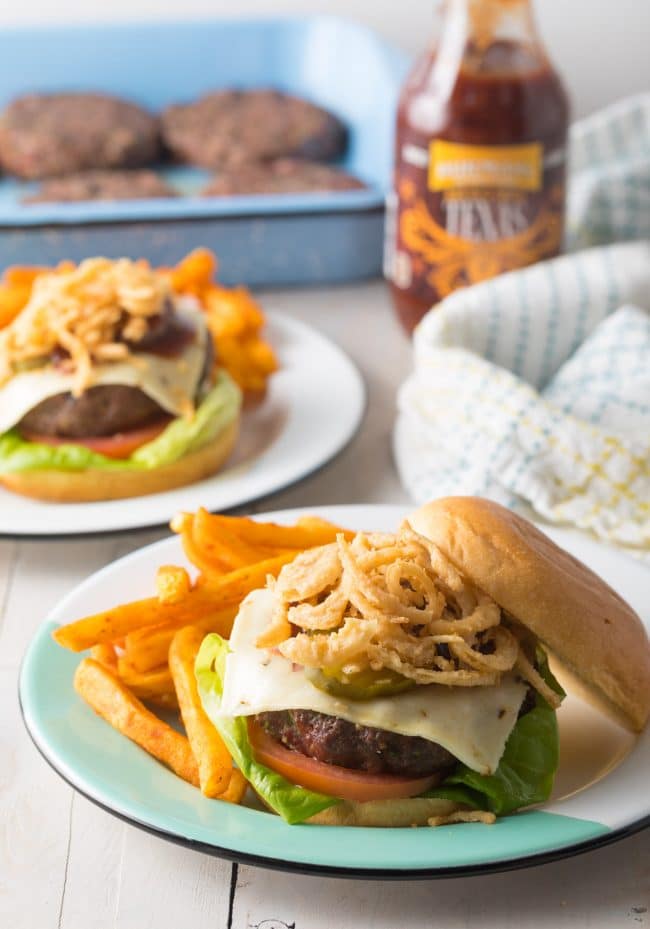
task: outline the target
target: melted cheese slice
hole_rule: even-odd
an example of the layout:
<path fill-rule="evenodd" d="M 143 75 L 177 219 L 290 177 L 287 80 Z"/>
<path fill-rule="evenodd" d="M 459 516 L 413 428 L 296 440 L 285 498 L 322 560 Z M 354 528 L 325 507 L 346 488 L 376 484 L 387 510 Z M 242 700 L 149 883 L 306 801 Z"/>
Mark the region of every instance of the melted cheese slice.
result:
<path fill-rule="evenodd" d="M 166 411 L 175 416 L 185 415 L 193 403 L 205 362 L 208 333 L 202 312 L 191 300 L 180 300 L 175 308 L 179 318 L 194 328 L 195 337 L 177 357 L 169 358 L 145 352 L 134 354 L 132 361 L 98 365 L 93 367 L 89 386 L 120 385 L 139 388 Z M 38 404 L 52 396 L 72 391 L 75 381 L 74 374 L 64 373 L 51 366 L 18 373 L 0 388 L 0 433 L 10 429 Z"/>
<path fill-rule="evenodd" d="M 283 657 L 268 650 L 255 648 L 255 641 L 268 624 L 273 595 L 267 590 L 258 590 L 250 594 L 242 604 L 232 631 L 221 708 L 222 716 L 247 716 L 263 712 L 291 709 L 306 709 L 338 717 L 365 726 L 375 727 L 408 736 L 418 736 L 441 745 L 461 761 L 482 774 L 492 774 L 496 769 L 526 693 L 526 686 L 507 674 L 498 686 L 464 688 L 438 685 L 420 686 L 412 691 L 395 696 L 365 701 L 348 701 L 324 693 L 309 682 L 302 670 Z"/>

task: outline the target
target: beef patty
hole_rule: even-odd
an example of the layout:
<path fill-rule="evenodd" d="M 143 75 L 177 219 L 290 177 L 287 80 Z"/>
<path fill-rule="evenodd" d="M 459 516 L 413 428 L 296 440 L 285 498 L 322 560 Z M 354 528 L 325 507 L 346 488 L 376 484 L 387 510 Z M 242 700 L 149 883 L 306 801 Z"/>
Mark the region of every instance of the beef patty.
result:
<path fill-rule="evenodd" d="M 70 393 L 62 393 L 48 398 L 29 411 L 18 424 L 19 431 L 69 439 L 113 435 L 149 425 L 170 414 L 139 388 L 122 385 L 101 385 L 89 388 L 76 398 Z M 180 323 L 171 300 L 166 300 L 158 316 L 150 318 L 148 331 L 140 341 L 131 347 L 137 350 L 151 352 L 167 357 L 172 357 L 194 338 L 194 330 Z M 198 385 L 198 395 L 205 388 L 214 364 L 215 354 L 213 338 L 207 337 L 204 363 Z"/>
<path fill-rule="evenodd" d="M 177 159 L 212 169 L 235 168 L 243 164 L 268 160 L 284 156 L 302 157 L 317 160 L 328 160 L 338 157 L 346 147 L 347 135 L 344 124 L 331 113 L 303 99 L 274 90 L 264 89 L 243 91 L 231 89 L 209 93 L 192 103 L 167 107 L 161 118 L 164 143 Z"/>
<path fill-rule="evenodd" d="M 420 777 L 449 770 L 458 760 L 442 746 L 422 738 L 401 735 L 377 728 L 361 726 L 339 718 L 308 710 L 287 710 L 260 714 L 254 717 L 268 734 L 286 747 L 321 762 L 376 774 L 387 774 L 411 777 Z"/>
<path fill-rule="evenodd" d="M 33 94 L 20 97 L 11 102 L 0 117 L 0 162 L 6 172 L 28 179 L 58 176 L 91 169 L 139 167 L 157 160 L 160 154 L 158 119 L 134 103 L 102 94 L 61 93 L 52 95 Z"/>
<path fill-rule="evenodd" d="M 29 204 L 56 202 L 103 201 L 121 201 L 125 200 L 175 197 L 178 193 L 162 180 L 155 172 L 148 170 L 118 171 L 95 170 L 81 172 L 50 180 L 42 185 L 37 192 L 24 198 L 23 202 Z"/>
<path fill-rule="evenodd" d="M 103 385 L 90 388 L 76 398 L 69 393 L 63 393 L 48 398 L 29 411 L 18 424 L 19 431 L 63 438 L 75 438 L 112 435 L 149 425 L 167 414 L 161 407 L 138 388 L 121 385 Z"/>
<path fill-rule="evenodd" d="M 204 196 L 225 196 L 241 194 L 269 194 L 348 190 L 365 188 L 363 182 L 348 173 L 334 167 L 304 160 L 284 158 L 265 163 L 248 165 L 222 172 L 210 182 L 202 192 Z"/>

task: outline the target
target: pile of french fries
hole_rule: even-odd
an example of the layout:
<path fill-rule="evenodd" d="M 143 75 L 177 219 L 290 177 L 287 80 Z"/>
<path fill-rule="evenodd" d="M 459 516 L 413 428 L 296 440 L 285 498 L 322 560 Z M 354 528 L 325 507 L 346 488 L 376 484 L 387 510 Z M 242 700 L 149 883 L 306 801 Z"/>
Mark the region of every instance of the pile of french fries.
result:
<path fill-rule="evenodd" d="M 58 644 L 75 652 L 90 651 L 90 657 L 83 658 L 75 673 L 74 684 L 77 693 L 111 725 L 208 797 L 239 804 L 246 792 L 247 782 L 233 764 L 227 749 L 202 709 L 194 674 L 194 660 L 205 635 L 213 631 L 228 639 L 240 603 L 249 592 L 265 585 L 268 575 L 274 576 L 301 551 L 334 541 L 340 531 L 350 538 L 353 534 L 317 517 L 301 517 L 293 527 L 213 514 L 201 509 L 193 514 L 183 513 L 174 518 L 170 527 L 180 534 L 185 555 L 199 571 L 194 581 L 183 566 L 161 565 L 156 576 L 156 596 L 123 604 L 58 628 L 53 634 Z M 185 736 L 155 713 L 160 710 L 180 713 Z"/>
<path fill-rule="evenodd" d="M 260 306 L 245 287 L 228 288 L 216 281 L 217 267 L 216 257 L 207 249 L 198 249 L 191 253 L 168 273 L 175 293 L 191 295 L 197 299 L 204 309 L 208 327 L 215 341 L 217 363 L 225 369 L 248 396 L 264 394 L 269 376 L 278 369 L 278 362 L 272 347 L 264 340 L 262 332 L 265 322 L 265 316 Z"/>

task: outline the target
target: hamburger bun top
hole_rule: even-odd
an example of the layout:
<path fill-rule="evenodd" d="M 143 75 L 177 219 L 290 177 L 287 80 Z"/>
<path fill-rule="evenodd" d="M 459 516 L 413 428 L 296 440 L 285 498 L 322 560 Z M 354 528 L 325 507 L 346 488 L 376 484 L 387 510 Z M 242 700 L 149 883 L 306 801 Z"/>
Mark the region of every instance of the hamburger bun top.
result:
<path fill-rule="evenodd" d="M 475 497 L 449 497 L 432 501 L 410 515 L 407 521 L 412 529 L 435 543 L 465 576 L 490 596 L 509 614 L 533 633 L 559 665 L 560 676 L 570 685 L 577 683 L 590 699 L 628 728 L 640 732 L 650 715 L 650 641 L 640 618 L 622 598 L 586 566 L 558 546 L 528 521 L 492 501 Z"/>

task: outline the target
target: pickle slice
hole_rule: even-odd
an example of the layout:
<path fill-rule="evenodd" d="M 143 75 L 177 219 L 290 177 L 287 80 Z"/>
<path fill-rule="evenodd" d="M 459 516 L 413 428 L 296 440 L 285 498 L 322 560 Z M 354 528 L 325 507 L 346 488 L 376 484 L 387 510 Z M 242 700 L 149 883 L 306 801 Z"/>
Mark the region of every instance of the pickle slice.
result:
<path fill-rule="evenodd" d="M 417 686 L 415 682 L 397 672 L 387 669 L 376 670 L 368 669 L 352 674 L 344 674 L 341 670 L 331 669 L 326 670 L 306 668 L 305 673 L 308 680 L 317 688 L 330 695 L 346 699 L 361 701 L 398 694 L 412 689 Z"/>

